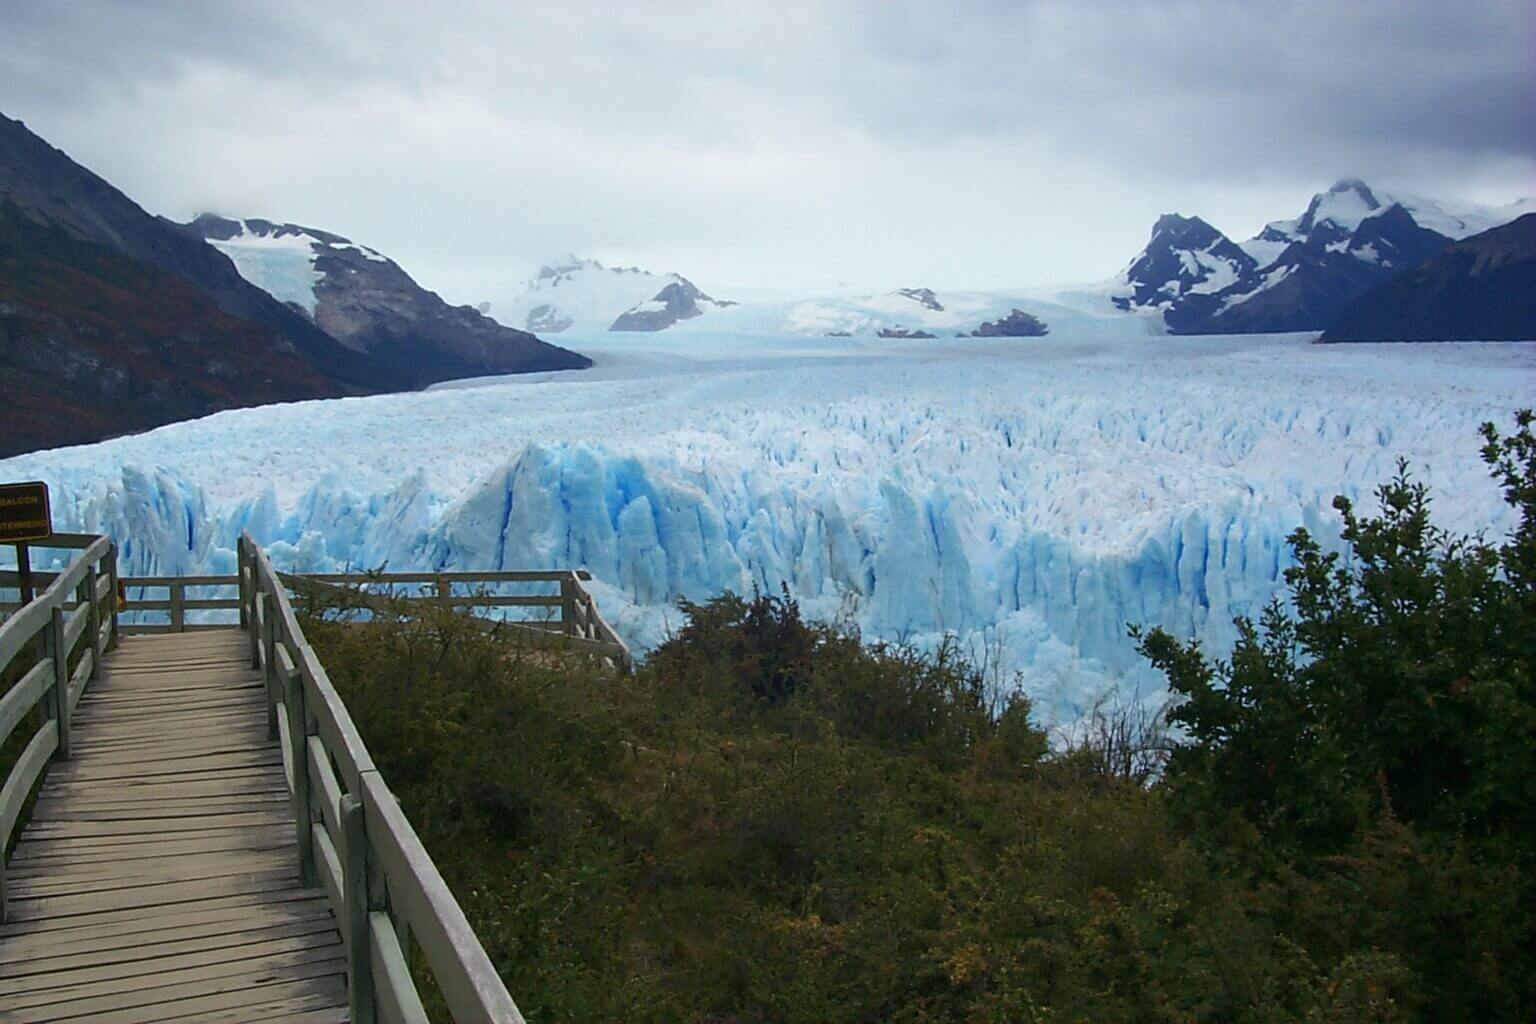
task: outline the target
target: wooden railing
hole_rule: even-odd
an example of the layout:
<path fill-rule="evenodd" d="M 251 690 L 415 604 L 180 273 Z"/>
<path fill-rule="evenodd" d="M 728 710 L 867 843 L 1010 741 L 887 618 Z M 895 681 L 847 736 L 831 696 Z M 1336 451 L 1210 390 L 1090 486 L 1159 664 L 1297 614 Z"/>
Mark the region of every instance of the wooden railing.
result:
<path fill-rule="evenodd" d="M 455 1022 L 522 1022 L 522 1017 L 425 848 L 393 798 L 319 660 L 306 641 L 291 604 L 285 579 L 273 568 L 265 552 L 246 535 L 239 542 L 239 609 L 241 625 L 249 631 L 252 664 L 265 672 L 270 728 L 279 741 L 298 835 L 299 870 L 305 883 L 322 886 L 334 910 L 346 948 L 352 1022 L 423 1022 L 427 1019 L 407 963 L 413 937 Z"/>
<path fill-rule="evenodd" d="M 116 550 L 107 537 L 56 535 L 40 547 L 79 551 L 65 570 L 47 574 L 46 588 L 0 624 L 0 748 L 24 722 L 33 732 L 0 784 L 0 921 L 6 920 L 5 850 L 24 805 L 53 758 L 71 758 L 70 721 L 82 694 L 96 675 L 104 652 L 115 639 L 118 622 L 113 597 L 116 587 Z"/>
<path fill-rule="evenodd" d="M 554 647 L 607 659 L 624 671 L 633 665 L 628 647 L 601 615 L 592 596 L 583 585 L 592 578 L 583 570 L 550 571 L 400 572 L 300 574 L 280 573 L 278 577 L 291 593 L 341 604 L 361 605 L 382 612 L 394 612 L 397 602 L 445 604 L 474 613 L 505 609 L 530 609 L 536 617 L 523 619 L 478 615 L 487 628 L 499 629 L 533 646 Z M 237 575 L 201 575 L 197 576 L 131 576 L 120 579 L 123 633 L 166 633 L 231 627 L 241 606 Z M 496 587 L 550 585 L 549 593 L 495 593 Z M 16 588 L 16 572 L 0 570 L 0 588 Z M 33 582 L 44 585 L 57 577 L 56 571 L 33 572 Z M 0 616 L 20 609 L 19 602 L 0 600 Z"/>
<path fill-rule="evenodd" d="M 592 578 L 583 570 L 532 571 L 531 570 L 470 572 L 395 572 L 328 574 L 278 574 L 291 592 L 358 604 L 386 614 L 395 612 L 395 602 L 431 602 L 469 611 L 517 608 L 544 610 L 544 616 L 520 620 L 478 615 L 486 628 L 503 630 L 535 646 L 555 647 L 608 659 L 625 671 L 633 662 L 627 645 L 600 615 L 595 600 L 583 585 Z M 556 592 L 529 594 L 499 594 L 490 589 L 501 585 L 555 584 Z"/>

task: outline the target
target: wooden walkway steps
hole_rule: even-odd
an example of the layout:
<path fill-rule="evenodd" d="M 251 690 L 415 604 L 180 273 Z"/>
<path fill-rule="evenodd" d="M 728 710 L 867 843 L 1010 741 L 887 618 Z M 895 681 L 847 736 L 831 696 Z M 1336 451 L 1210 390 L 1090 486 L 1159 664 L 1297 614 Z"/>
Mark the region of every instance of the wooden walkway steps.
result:
<path fill-rule="evenodd" d="M 250 667 L 250 639 L 244 631 L 230 630 L 124 638 L 102 660 L 99 676 L 80 697 L 71 719 L 73 757 L 49 769 L 30 819 L 5 870 L 9 904 L 6 924 L 0 925 L 0 1022 L 78 1021 L 105 1024 L 157 1021 L 207 1022 L 282 1021 L 312 1024 L 348 1021 L 347 959 L 325 890 L 300 884 L 296 831 L 279 743 L 269 737 L 264 673 Z"/>

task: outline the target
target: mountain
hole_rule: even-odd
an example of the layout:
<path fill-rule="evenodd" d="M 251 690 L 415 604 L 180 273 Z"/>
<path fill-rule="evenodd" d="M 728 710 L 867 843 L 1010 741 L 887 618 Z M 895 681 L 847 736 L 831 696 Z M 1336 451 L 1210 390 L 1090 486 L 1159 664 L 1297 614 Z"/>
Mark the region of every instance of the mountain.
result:
<path fill-rule="evenodd" d="M 57 225 L 40 223 L 10 199 L 0 199 L 0 456 L 93 441 L 235 407 L 341 395 L 349 391 L 301 357 L 289 341 L 266 324 L 226 313 L 209 295 L 179 275 L 80 239 Z"/>
<path fill-rule="evenodd" d="M 243 278 L 227 258 L 167 220 L 151 216 L 120 191 L 27 129 L 25 125 L 0 114 L 0 197 L 9 200 L 28 221 L 52 228 L 78 241 L 94 244 L 180 277 L 205 294 L 225 314 L 262 325 L 283 339 L 295 352 L 335 386 L 360 392 L 403 386 L 400 381 Z"/>
<path fill-rule="evenodd" d="M 1116 282 L 1114 300 L 1118 308 L 1160 314 L 1171 332 L 1188 334 L 1243 333 L 1320 330 L 1328 327 L 1351 301 L 1399 273 L 1428 259 L 1456 239 L 1513 218 L 1534 205 L 1529 200 L 1503 207 L 1446 204 L 1417 197 L 1387 195 L 1356 179 L 1345 179 L 1313 197 L 1299 218 L 1272 222 L 1253 238 L 1238 245 L 1198 217 L 1162 216 L 1154 226 L 1149 243 Z"/>
<path fill-rule="evenodd" d="M 1127 294 L 1114 298 L 1120 309 L 1162 309 L 1171 328 L 1196 323 L 1222 308 L 1217 296 L 1236 286 L 1252 283 L 1257 266 L 1254 258 L 1201 218 L 1166 214 L 1155 223 L 1148 244 L 1123 273 Z"/>
<path fill-rule="evenodd" d="M 734 302 L 714 299 L 677 273 L 658 274 L 635 267 L 606 267 L 599 261 L 572 257 L 561 263 L 542 267 L 510 301 L 492 304 L 491 312 L 499 321 L 548 334 L 574 329 L 580 331 L 659 331 L 706 313 L 734 306 Z"/>
<path fill-rule="evenodd" d="M 703 293 L 687 279 L 680 278 L 664 287 L 651 298 L 627 310 L 613 321 L 609 331 L 634 331 L 651 332 L 663 330 L 681 321 L 702 316 L 706 309 L 734 305 L 730 302 L 720 302 Z"/>
<path fill-rule="evenodd" d="M 587 357 L 544 342 L 528 332 L 505 327 L 470 306 L 450 306 L 435 293 L 420 287 L 397 263 L 378 252 L 337 234 L 298 225 L 257 219 L 235 220 L 204 213 L 184 228 L 231 259 L 242 277 L 313 321 L 321 329 L 411 388 L 453 378 L 590 367 Z"/>
<path fill-rule="evenodd" d="M 1350 303 L 1322 336 L 1324 342 L 1373 341 L 1536 340 L 1536 213 L 1528 213 L 1512 222 L 1451 245 L 1437 255 L 1365 293 Z"/>

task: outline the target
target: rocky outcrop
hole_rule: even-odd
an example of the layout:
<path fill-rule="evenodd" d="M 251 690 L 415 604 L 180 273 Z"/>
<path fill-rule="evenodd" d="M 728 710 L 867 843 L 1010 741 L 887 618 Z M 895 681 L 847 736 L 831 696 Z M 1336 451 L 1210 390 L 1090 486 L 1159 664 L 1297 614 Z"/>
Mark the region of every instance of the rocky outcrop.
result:
<path fill-rule="evenodd" d="M 1013 308 L 1009 315 L 994 321 L 984 322 L 971 334 L 975 337 L 1041 337 L 1048 334 L 1048 326 L 1042 321 L 1021 309 Z"/>
<path fill-rule="evenodd" d="M 897 290 L 895 294 L 908 299 L 931 311 L 942 312 L 945 308 L 938 300 L 933 290 L 929 288 L 902 288 Z"/>
<path fill-rule="evenodd" d="M 915 330 L 897 327 L 891 328 L 880 328 L 877 333 L 878 337 L 886 339 L 933 339 L 937 336 L 924 330 Z"/>
<path fill-rule="evenodd" d="M 574 321 L 569 317 L 562 316 L 556 308 L 549 304 L 543 304 L 530 309 L 526 321 L 530 332 L 558 333 L 568 329 L 573 325 Z"/>

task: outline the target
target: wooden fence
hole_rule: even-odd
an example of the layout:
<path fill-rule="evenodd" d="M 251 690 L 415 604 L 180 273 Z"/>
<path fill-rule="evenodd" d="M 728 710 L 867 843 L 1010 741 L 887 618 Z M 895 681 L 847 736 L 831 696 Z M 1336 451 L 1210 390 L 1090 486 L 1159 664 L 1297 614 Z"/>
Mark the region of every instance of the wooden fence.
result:
<path fill-rule="evenodd" d="M 409 964 L 413 943 L 430 967 L 432 979 L 456 1022 L 519 1022 L 523 1019 L 456 901 L 387 786 L 294 614 L 291 592 L 342 589 L 369 610 L 390 614 L 394 599 L 377 588 L 430 587 L 433 593 L 407 600 L 435 600 L 461 607 L 530 608 L 548 611 L 544 621 L 510 624 L 534 637 L 629 664 L 629 651 L 603 620 L 576 572 L 439 573 L 290 575 L 277 573 L 268 556 L 248 535 L 239 538 L 237 576 L 117 578 L 117 551 L 106 537 L 56 535 L 45 547 L 79 550 L 66 569 L 32 574 L 44 591 L 0 622 L 0 744 L 26 721 L 33 733 L 0 787 L 0 852 L 30 794 L 52 759 L 70 757 L 70 717 L 109 645 L 128 624 L 118 616 L 164 615 L 165 622 L 135 625 L 139 631 L 174 632 L 239 625 L 249 636 L 250 663 L 263 673 L 269 733 L 278 741 L 295 826 L 300 879 L 326 892 L 346 949 L 352 1021 L 424 1024 L 427 1019 Z M 460 594 L 454 588 L 514 584 L 555 584 L 556 592 L 539 595 Z M 4 919 L 4 858 L 0 855 L 0 920 Z M 190 616 L 226 614 L 226 623 L 191 621 Z M 16 573 L 0 573 L 0 587 L 17 587 Z M 205 596 L 218 587 L 234 590 L 230 596 Z M 507 629 L 508 623 L 484 620 L 488 629 Z"/>
<path fill-rule="evenodd" d="M 277 574 L 291 594 L 386 613 L 420 602 L 444 604 L 474 613 L 487 629 L 498 629 L 531 646 L 557 648 L 600 657 L 627 671 L 633 664 L 628 647 L 603 618 L 585 585 L 592 577 L 584 570 L 519 571 Z M 223 628 L 235 625 L 241 605 L 238 575 L 198 575 L 194 576 L 130 576 L 121 578 L 121 628 L 124 633 L 168 633 Z M 547 587 L 547 593 L 496 593 L 498 588 L 529 585 Z M 0 588 L 16 588 L 19 580 L 14 570 L 0 570 Z M 32 579 L 37 586 L 51 583 L 59 573 L 34 570 Z M 0 600 L 0 617 L 20 609 L 19 602 Z M 505 617 L 499 610 L 526 609 L 529 615 L 520 619 Z M 85 539 L 77 535 L 59 535 L 76 542 Z"/>
<path fill-rule="evenodd" d="M 388 790 L 353 723 L 295 617 L 285 583 L 260 547 L 243 535 L 239 543 L 241 623 L 249 632 L 252 664 L 265 673 L 271 725 L 279 740 L 298 833 L 300 874 L 305 884 L 319 884 L 328 895 L 346 946 L 353 1021 L 426 1021 L 406 954 L 413 935 L 456 1022 L 523 1020 L 443 879 Z"/>
<path fill-rule="evenodd" d="M 107 538 L 58 534 L 42 547 L 80 550 L 66 570 L 49 575 L 46 587 L 30 602 L 0 624 L 0 747 L 21 727 L 32 729 L 31 736 L 0 784 L 0 922 L 6 919 L 4 852 L 27 799 L 52 760 L 71 758 L 70 721 L 82 694 L 96 674 L 103 655 L 116 636 L 117 619 L 113 597 L 116 585 L 116 550 Z"/>

